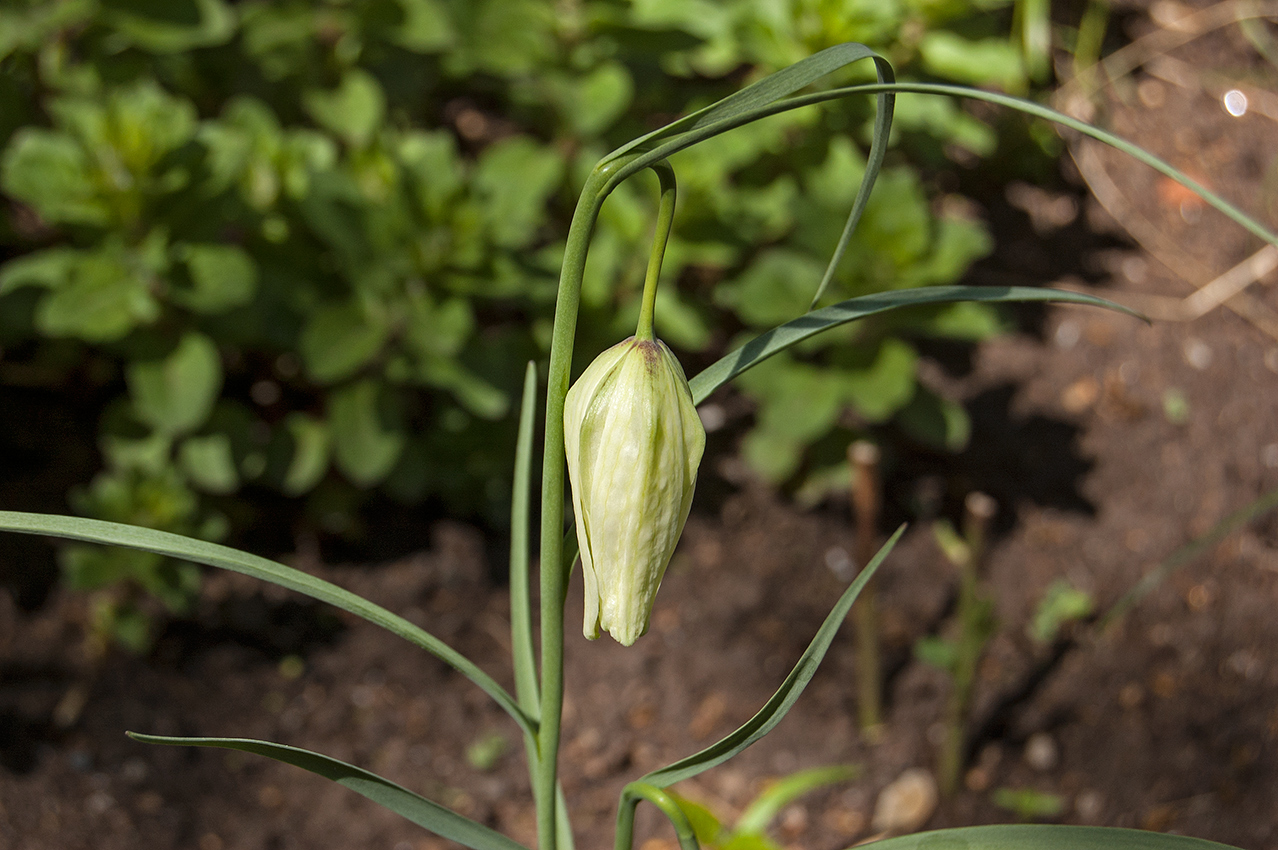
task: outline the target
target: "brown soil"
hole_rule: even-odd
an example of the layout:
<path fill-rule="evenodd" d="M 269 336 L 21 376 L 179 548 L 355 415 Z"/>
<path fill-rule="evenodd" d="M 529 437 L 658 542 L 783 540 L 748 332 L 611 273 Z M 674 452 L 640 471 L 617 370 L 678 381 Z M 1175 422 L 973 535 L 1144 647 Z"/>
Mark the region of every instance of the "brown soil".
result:
<path fill-rule="evenodd" d="M 965 787 L 931 816 L 928 827 L 1016 820 L 992 801 L 997 788 L 1031 789 L 1060 797 L 1065 810 L 1053 820 L 1174 831 L 1264 850 L 1278 843 L 1278 517 L 1254 520 L 1165 580 L 1109 631 L 1080 624 L 1053 648 L 1034 645 L 1025 628 L 1048 585 L 1064 577 L 1104 609 L 1171 553 L 1278 485 L 1278 339 L 1266 323 L 1278 310 L 1272 272 L 1239 300 L 1190 321 L 1142 322 L 1093 309 L 1057 308 L 1028 317 L 1037 329 L 982 345 L 959 375 L 930 367 L 926 377 L 965 402 L 974 419 L 973 448 L 957 459 L 888 457 L 888 519 L 934 505 L 944 513 L 971 489 L 991 493 L 1001 508 L 985 573 L 1000 624 L 978 672 Z M 517 730 L 476 688 L 433 659 L 364 623 L 234 576 L 216 576 L 193 619 L 172 625 L 148 660 L 115 655 L 91 666 L 81 653 L 84 600 L 60 593 L 30 613 L 0 594 L 0 849 L 436 848 L 443 843 L 340 787 L 292 768 L 233 753 L 149 747 L 126 740 L 124 730 L 266 738 L 311 748 L 372 769 L 531 844 L 536 838 Z M 845 502 L 805 513 L 747 480 L 730 458 L 711 461 L 698 505 L 659 597 L 651 632 L 630 649 L 579 638 L 579 583 L 570 594 L 564 781 L 582 848 L 609 846 L 616 797 L 625 781 L 706 745 L 749 718 L 779 684 L 845 585 L 829 566 L 855 548 Z M 860 779 L 789 807 L 773 834 L 786 845 L 834 850 L 869 836 L 876 795 L 909 767 L 932 768 L 949 679 L 910 655 L 915 639 L 942 631 L 953 601 L 954 574 L 933 543 L 927 521 L 916 521 L 880 575 L 889 716 L 875 743 L 857 731 L 850 625 L 794 710 L 772 735 L 737 759 L 678 788 L 730 819 L 772 778 L 815 764 L 859 763 Z M 999 257 L 980 274 L 1101 287 L 1104 293 L 1154 311 L 1237 264 L 1261 248 L 1257 240 L 1122 158 L 1076 144 L 1081 174 L 1095 187 L 1104 168 L 1113 185 L 1096 191 L 1115 219 L 1089 200 L 1078 223 L 1068 224 L 1070 193 L 1022 193 L 992 218 L 1002 237 Z M 1234 27 L 1173 50 L 1172 59 L 1209 64 L 1212 74 L 1153 64 L 1112 90 L 1104 120 L 1275 225 L 1274 164 L 1278 138 L 1255 81 L 1273 78 Z M 405 614 L 509 682 L 506 596 L 489 577 L 484 543 L 472 528 L 442 522 L 428 551 L 372 569 L 299 564 Z M 505 737 L 510 750 L 487 771 L 468 764 L 467 746 L 494 735 Z M 1220 93 L 1233 85 L 1253 93 L 1254 109 L 1235 119 L 1221 108 Z M 643 809 L 640 836 L 669 847 L 669 830 Z"/>

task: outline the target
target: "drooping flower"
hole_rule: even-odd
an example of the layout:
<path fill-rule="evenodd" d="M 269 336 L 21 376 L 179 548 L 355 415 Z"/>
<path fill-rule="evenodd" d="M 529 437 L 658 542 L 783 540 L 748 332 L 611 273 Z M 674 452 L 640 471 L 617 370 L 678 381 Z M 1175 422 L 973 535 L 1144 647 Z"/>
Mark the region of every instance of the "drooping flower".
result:
<path fill-rule="evenodd" d="M 632 337 L 601 353 L 569 390 L 564 408 L 565 446 L 585 588 L 584 635 L 595 640 L 602 628 L 627 647 L 647 630 L 655 595 L 688 516 L 706 435 L 695 408 L 685 375 L 675 356 L 658 340 Z"/>

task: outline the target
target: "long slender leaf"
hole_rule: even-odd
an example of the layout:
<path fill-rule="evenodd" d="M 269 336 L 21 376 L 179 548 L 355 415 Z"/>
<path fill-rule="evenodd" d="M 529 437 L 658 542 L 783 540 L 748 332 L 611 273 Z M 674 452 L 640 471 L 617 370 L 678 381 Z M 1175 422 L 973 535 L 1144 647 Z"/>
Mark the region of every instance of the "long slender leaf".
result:
<path fill-rule="evenodd" d="M 531 362 L 527 365 L 517 438 L 511 512 L 510 584 L 512 654 L 517 698 L 521 707 L 530 717 L 537 718 L 539 711 L 538 674 L 533 646 L 529 568 L 529 511 L 537 382 L 535 367 Z"/>
<path fill-rule="evenodd" d="M 527 850 L 524 846 L 486 826 L 469 819 L 384 778 L 363 769 L 312 751 L 261 740 L 233 738 L 159 736 L 128 732 L 130 737 L 141 742 L 162 745 L 207 747 L 231 749 L 260 755 L 304 769 L 342 785 L 444 838 L 460 843 L 475 850 Z"/>
<path fill-rule="evenodd" d="M 91 519 L 0 510 L 0 530 L 48 536 L 131 548 L 241 573 L 278 585 L 340 608 L 382 627 L 426 650 L 464 675 L 488 694 L 530 735 L 536 736 L 535 723 L 500 685 L 470 660 L 421 628 L 381 607 L 336 585 L 282 564 L 228 547 L 162 531 Z"/>
<path fill-rule="evenodd" d="M 881 69 L 886 66 L 890 78 L 890 66 L 865 45 L 854 43 L 846 43 L 830 47 L 770 75 L 706 108 L 699 110 L 634 140 L 608 154 L 600 164 L 611 162 L 631 152 L 653 150 L 657 142 L 752 114 L 765 107 L 802 89 L 834 71 L 866 58 L 874 59 Z M 880 70 L 880 81 L 885 78 Z"/>
<path fill-rule="evenodd" d="M 775 103 L 750 116 L 741 116 L 734 120 L 746 123 L 770 115 L 856 94 L 917 93 L 986 101 L 1064 126 L 1102 142 L 1123 152 L 1188 188 L 1209 204 L 1266 242 L 1278 245 L 1278 235 L 1221 197 L 1161 159 L 1126 139 L 1033 101 L 993 92 L 956 85 L 907 82 L 894 82 L 859 85 L 794 97 Z"/>
<path fill-rule="evenodd" d="M 788 712 L 812 678 L 857 596 L 899 540 L 905 529 L 903 524 L 890 538 L 844 592 L 793 669 L 779 688 L 761 709 L 745 724 L 716 743 L 693 755 L 648 774 L 636 781 L 663 788 L 696 775 L 733 757 L 770 732 Z"/>
<path fill-rule="evenodd" d="M 862 846 L 876 850 L 1225 850 L 1232 846 L 1185 836 L 1117 828 L 1056 825 L 993 825 L 946 829 L 893 838 Z"/>
<path fill-rule="evenodd" d="M 936 286 L 914 289 L 892 291 L 861 296 L 813 311 L 768 331 L 717 361 L 689 381 L 694 401 L 699 404 L 716 389 L 763 360 L 820 332 L 845 323 L 902 307 L 961 301 L 975 301 L 999 303 L 1020 302 L 1051 302 L 1080 304 L 1109 308 L 1141 318 L 1139 314 L 1125 307 L 1097 297 L 1059 290 L 1017 287 Z"/>
<path fill-rule="evenodd" d="M 605 194 L 626 178 L 673 153 L 777 111 L 775 103 L 838 69 L 867 58 L 873 60 L 878 83 L 889 85 L 896 81 L 890 63 L 861 43 L 846 43 L 828 48 L 775 73 L 716 103 L 630 142 L 606 156 L 597 167 L 604 168 L 629 156 L 631 160 L 618 169 L 613 181 L 605 188 Z M 825 294 L 844 256 L 882 167 L 894 112 L 894 95 L 886 90 L 876 96 L 876 114 L 866 167 L 851 210 L 838 242 L 811 302 L 814 307 Z M 645 151 L 647 155 L 635 158 L 634 154 Z"/>

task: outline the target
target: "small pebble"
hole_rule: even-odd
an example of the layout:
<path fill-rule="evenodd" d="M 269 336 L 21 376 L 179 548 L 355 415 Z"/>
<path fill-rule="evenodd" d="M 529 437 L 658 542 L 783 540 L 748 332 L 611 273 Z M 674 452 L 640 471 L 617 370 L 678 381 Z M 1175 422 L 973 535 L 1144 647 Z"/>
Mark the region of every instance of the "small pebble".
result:
<path fill-rule="evenodd" d="M 872 823 L 872 830 L 877 833 L 906 834 L 919 830 L 930 818 L 937 807 L 938 793 L 936 782 L 929 771 L 921 768 L 911 768 L 883 789 L 876 802 Z"/>
<path fill-rule="evenodd" d="M 1209 367 L 1213 358 L 1212 350 L 1205 342 L 1195 338 L 1191 338 L 1184 343 L 1183 351 L 1186 362 L 1195 369 L 1201 371 Z"/>
<path fill-rule="evenodd" d="M 1038 732 L 1029 737 L 1025 747 L 1024 758 L 1026 763 L 1032 768 L 1041 772 L 1051 771 L 1059 762 L 1059 753 L 1057 745 L 1052 736 L 1044 732 Z"/>
<path fill-rule="evenodd" d="M 1104 807 L 1104 797 L 1096 790 L 1087 790 L 1079 794 L 1075 801 L 1075 811 L 1081 821 L 1085 823 L 1099 823 Z"/>

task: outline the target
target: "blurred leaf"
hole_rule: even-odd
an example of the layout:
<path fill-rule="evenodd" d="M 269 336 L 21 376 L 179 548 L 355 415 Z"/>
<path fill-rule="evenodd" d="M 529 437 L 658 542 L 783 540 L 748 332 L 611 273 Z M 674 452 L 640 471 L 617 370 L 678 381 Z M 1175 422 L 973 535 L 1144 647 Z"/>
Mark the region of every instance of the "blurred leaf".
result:
<path fill-rule="evenodd" d="M 196 332 L 188 332 L 170 354 L 158 360 L 135 361 L 127 367 L 126 376 L 135 414 L 143 422 L 164 434 L 177 434 L 191 431 L 205 422 L 219 395 L 222 384 L 222 368 L 217 346 L 207 337 Z"/>
<path fill-rule="evenodd" d="M 404 448 L 406 440 L 400 415 L 393 407 L 383 386 L 371 379 L 365 379 L 334 389 L 328 396 L 328 417 L 336 465 L 354 483 L 363 487 L 375 485 L 389 475 Z"/>
<path fill-rule="evenodd" d="M 770 327 L 795 318 L 806 312 L 814 289 L 821 277 L 823 264 L 808 255 L 781 249 L 775 249 L 763 252 L 734 282 L 717 287 L 715 294 L 716 302 L 730 308 L 747 324 L 754 327 Z"/>
<path fill-rule="evenodd" d="M 934 539 L 944 555 L 953 565 L 960 566 L 966 563 L 971 557 L 971 548 L 967 542 L 947 519 L 940 519 L 933 523 L 933 529 Z"/>
<path fill-rule="evenodd" d="M 224 434 L 211 434 L 204 436 L 192 436 L 183 441 L 178 450 L 178 460 L 183 470 L 195 486 L 207 492 L 225 494 L 234 492 L 239 484 L 239 477 L 232 451 L 231 440 Z"/>
<path fill-rule="evenodd" d="M 895 420 L 908 435 L 932 448 L 956 453 L 966 449 L 970 438 L 971 428 L 970 419 L 962 406 L 920 385 L 910 403 L 896 413 Z"/>
<path fill-rule="evenodd" d="M 772 783 L 757 797 L 752 801 L 733 826 L 734 833 L 763 833 L 783 808 L 799 797 L 819 788 L 852 780 L 862 772 L 858 765 L 832 765 L 803 770 L 787 775 Z"/>
<path fill-rule="evenodd" d="M 1033 640 L 1041 644 L 1050 642 L 1055 640 L 1064 624 L 1090 616 L 1094 612 L 1095 604 L 1090 594 L 1075 588 L 1066 579 L 1057 579 L 1048 588 L 1040 602 L 1028 628 L 1028 633 Z"/>
<path fill-rule="evenodd" d="M 131 258 L 122 251 L 108 246 L 79 256 L 68 281 L 41 300 L 37 308 L 36 319 L 39 330 L 52 337 L 73 337 L 92 342 L 106 342 L 120 339 L 137 326 L 151 323 L 159 317 L 160 305 L 151 293 L 145 270 L 130 262 Z"/>
<path fill-rule="evenodd" d="M 446 67 L 453 76 L 464 77 L 477 71 L 490 73 L 499 77 L 512 77 L 533 73 L 540 67 L 550 62 L 560 48 L 554 36 L 555 7 L 536 0 L 466 0 L 453 20 L 463 44 L 446 56 Z"/>
<path fill-rule="evenodd" d="M 200 47 L 222 44 L 231 38 L 236 28 L 236 18 L 232 8 L 220 0 L 102 0 L 107 19 L 120 37 L 145 50 L 157 53 L 178 53 Z"/>
<path fill-rule="evenodd" d="M 724 832 L 723 825 L 708 807 L 670 791 L 670 796 L 674 799 L 687 818 L 699 843 L 708 847 L 718 847 Z"/>
<path fill-rule="evenodd" d="M 409 292 L 407 303 L 407 312 L 404 336 L 405 342 L 419 357 L 428 360 L 438 357 L 452 357 L 459 352 L 473 333 L 475 322 L 470 304 L 466 299 L 458 297 L 450 298 L 440 303 L 434 303 L 425 291 Z"/>
<path fill-rule="evenodd" d="M 561 107 L 568 122 L 579 135 L 594 136 L 607 129 L 623 114 L 630 104 L 634 91 L 633 81 L 625 66 L 616 62 L 607 62 L 600 65 L 585 76 L 575 81 L 563 96 Z"/>
<path fill-rule="evenodd" d="M 484 211 L 495 243 L 504 247 L 522 247 L 531 240 L 545 215 L 545 204 L 562 179 L 564 164 L 560 155 L 552 148 L 541 146 L 528 137 L 520 136 L 493 143 L 480 157 L 474 179 L 475 189 L 485 203 Z"/>
<path fill-rule="evenodd" d="M 312 313 L 299 339 L 299 352 L 308 371 L 315 380 L 323 384 L 336 382 L 354 374 L 373 359 L 381 350 L 387 338 L 388 328 L 356 303 L 344 302 L 323 306 Z"/>
<path fill-rule="evenodd" d="M 50 248 L 25 255 L 9 261 L 0 270 L 0 295 L 23 286 L 40 286 L 50 288 L 56 288 L 66 283 L 70 278 L 81 255 L 78 251 L 68 248 Z"/>
<path fill-rule="evenodd" d="M 993 798 L 995 805 L 1015 813 L 1017 817 L 1025 820 L 1056 817 L 1065 811 L 1065 802 L 1059 795 L 1028 789 L 1016 789 L 1004 787 L 994 791 Z"/>
<path fill-rule="evenodd" d="M 916 640 L 913 648 L 915 657 L 927 664 L 945 672 L 953 672 L 957 664 L 958 648 L 954 642 L 934 635 L 926 635 Z"/>
<path fill-rule="evenodd" d="M 458 155 L 454 138 L 450 133 L 440 131 L 430 132 L 411 131 L 400 138 L 397 151 L 399 158 L 405 169 L 413 178 L 412 185 L 415 190 L 426 218 L 432 221 L 443 221 L 450 205 L 465 184 L 466 170 Z"/>
<path fill-rule="evenodd" d="M 946 30 L 931 30 L 924 35 L 918 46 L 924 65 L 929 72 L 957 82 L 978 85 L 995 85 L 1010 93 L 1023 91 L 1026 86 L 1026 74 L 1020 52 L 1011 42 L 1003 38 L 994 38 L 972 41 Z"/>
<path fill-rule="evenodd" d="M 467 746 L 465 753 L 467 763 L 476 770 L 488 772 L 494 769 L 510 747 L 510 743 L 505 736 L 497 732 L 489 732 L 478 737 Z"/>
<path fill-rule="evenodd" d="M 805 444 L 790 434 L 778 433 L 756 427 L 747 433 L 741 444 L 742 457 L 754 472 L 766 481 L 777 484 L 785 481 L 797 471 L 801 463 Z"/>
<path fill-rule="evenodd" d="M 61 30 L 74 28 L 84 25 L 96 11 L 96 0 L 47 0 L 40 3 L 26 4 L 24 8 L 14 4 L 9 8 L 0 9 L 0 61 L 16 51 L 35 52 Z"/>
<path fill-rule="evenodd" d="M 170 296 L 177 303 L 197 313 L 219 313 L 248 303 L 254 296 L 258 282 L 257 267 L 251 256 L 240 247 L 228 245 L 193 244 L 179 247 L 176 252 L 186 265 L 192 284 L 190 290 L 173 288 Z"/>
<path fill-rule="evenodd" d="M 510 401 L 506 393 L 481 378 L 466 368 L 454 358 L 440 358 L 436 357 L 422 363 L 419 369 L 420 377 L 430 385 L 449 390 L 466 409 L 483 419 L 496 420 L 506 415 Z"/>
<path fill-rule="evenodd" d="M 297 496 L 307 493 L 321 480 L 328 467 L 331 449 L 329 429 L 324 422 L 300 412 L 293 412 L 286 417 L 285 426 L 292 442 L 292 451 L 289 463 L 281 483 L 281 489 L 286 495 Z"/>
<path fill-rule="evenodd" d="M 366 71 L 357 68 L 345 72 L 337 89 L 329 91 L 311 90 L 303 94 L 303 104 L 313 119 L 320 125 L 338 135 L 355 148 L 366 148 L 382 123 L 385 111 L 385 96 L 377 79 Z"/>
<path fill-rule="evenodd" d="M 964 110 L 951 99 L 939 98 L 914 97 L 898 99 L 894 115 L 894 132 L 913 130 L 928 133 L 939 140 L 956 145 L 978 156 L 985 157 L 994 153 L 998 144 L 998 135 L 994 129 Z"/>
<path fill-rule="evenodd" d="M 5 192 L 31 206 L 48 222 L 103 225 L 111 220 L 112 211 L 95 189 L 96 181 L 89 161 L 80 145 L 67 134 L 27 126 L 15 133 L 0 164 L 0 182 Z"/>
<path fill-rule="evenodd" d="M 882 422 L 901 410 L 916 394 L 916 366 L 918 357 L 913 347 L 899 339 L 890 338 L 882 341 L 876 351 L 868 352 L 870 360 L 858 351 L 849 352 L 856 357 L 849 358 L 859 368 L 842 373 L 838 378 L 845 400 L 862 416 L 872 422 Z"/>
<path fill-rule="evenodd" d="M 395 34 L 395 42 L 409 50 L 421 53 L 432 53 L 448 48 L 454 43 L 455 35 L 446 5 L 438 0 L 397 0 L 403 14 L 403 20 Z"/>

